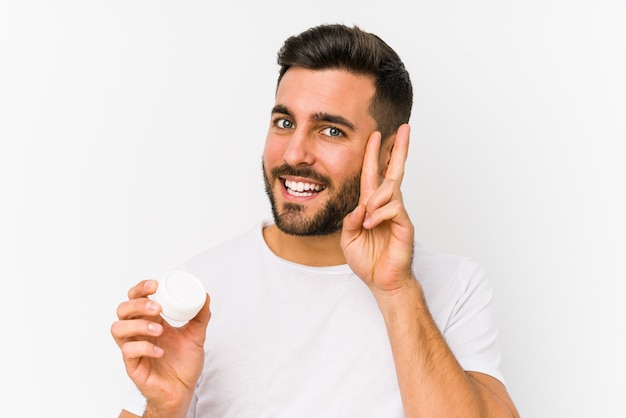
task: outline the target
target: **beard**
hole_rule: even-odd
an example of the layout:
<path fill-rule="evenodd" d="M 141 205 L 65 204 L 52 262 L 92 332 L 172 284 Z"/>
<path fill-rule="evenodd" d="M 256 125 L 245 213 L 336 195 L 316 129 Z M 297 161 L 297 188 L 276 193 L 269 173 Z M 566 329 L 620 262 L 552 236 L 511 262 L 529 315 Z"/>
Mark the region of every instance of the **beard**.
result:
<path fill-rule="evenodd" d="M 290 235 L 305 236 L 316 236 L 329 235 L 341 230 L 344 217 L 355 209 L 358 203 L 360 195 L 360 173 L 353 175 L 335 189 L 330 179 L 317 173 L 308 167 L 302 168 L 296 168 L 285 164 L 274 168 L 268 174 L 263 163 L 262 168 L 265 186 L 265 190 L 270 202 L 274 221 L 279 230 Z M 329 197 L 324 206 L 316 213 L 309 213 L 305 205 L 294 203 L 284 203 L 282 208 L 278 208 L 272 186 L 278 181 L 282 181 L 279 177 L 285 175 L 298 176 L 312 179 L 325 186 L 324 193 L 328 193 Z"/>

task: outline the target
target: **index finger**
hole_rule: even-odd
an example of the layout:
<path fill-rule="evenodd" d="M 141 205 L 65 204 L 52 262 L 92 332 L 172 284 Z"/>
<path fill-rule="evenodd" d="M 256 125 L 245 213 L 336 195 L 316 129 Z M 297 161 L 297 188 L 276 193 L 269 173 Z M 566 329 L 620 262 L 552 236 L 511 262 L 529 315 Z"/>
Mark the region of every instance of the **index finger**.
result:
<path fill-rule="evenodd" d="M 404 174 L 405 163 L 408 155 L 410 128 L 409 124 L 403 124 L 398 128 L 392 150 L 390 159 L 385 176 L 385 179 L 391 179 L 401 184 Z"/>
<path fill-rule="evenodd" d="M 158 285 L 157 281 L 153 280 L 143 280 L 133 287 L 128 291 L 128 299 L 135 299 L 145 297 L 152 294 L 156 291 Z"/>

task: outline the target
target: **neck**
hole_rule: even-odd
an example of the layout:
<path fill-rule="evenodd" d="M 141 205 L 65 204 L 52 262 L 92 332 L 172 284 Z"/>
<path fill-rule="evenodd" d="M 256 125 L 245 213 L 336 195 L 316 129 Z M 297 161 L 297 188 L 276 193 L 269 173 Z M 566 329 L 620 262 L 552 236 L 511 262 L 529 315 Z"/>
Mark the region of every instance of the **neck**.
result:
<path fill-rule="evenodd" d="M 318 236 L 296 236 L 287 234 L 281 231 L 275 225 L 271 225 L 264 228 L 263 233 L 264 239 L 271 250 L 278 256 L 286 260 L 299 264 L 316 267 L 321 267 L 345 264 L 346 262 L 340 246 L 340 231 L 330 235 Z"/>

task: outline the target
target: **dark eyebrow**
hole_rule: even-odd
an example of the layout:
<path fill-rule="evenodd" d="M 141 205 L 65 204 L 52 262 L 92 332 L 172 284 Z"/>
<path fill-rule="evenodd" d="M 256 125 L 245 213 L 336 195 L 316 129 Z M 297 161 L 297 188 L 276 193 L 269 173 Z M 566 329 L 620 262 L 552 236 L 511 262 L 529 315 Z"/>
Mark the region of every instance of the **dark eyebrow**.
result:
<path fill-rule="evenodd" d="M 292 114 L 286 106 L 282 105 L 275 105 L 272 109 L 272 114 L 277 114 L 275 113 L 283 114 L 287 115 L 291 117 L 293 115 Z"/>
<path fill-rule="evenodd" d="M 335 124 L 339 124 L 344 126 L 351 130 L 355 130 L 355 126 L 348 120 L 341 116 L 329 114 L 324 112 L 320 112 L 313 115 L 313 120 L 327 122 Z"/>
<path fill-rule="evenodd" d="M 351 130 L 355 130 L 355 125 L 343 117 L 338 115 L 334 115 L 327 113 L 323 112 L 319 112 L 312 115 L 312 119 L 316 121 L 321 121 L 336 124 L 342 125 L 346 127 Z M 282 105 L 275 105 L 272 109 L 272 114 L 284 114 L 293 117 L 292 113 L 286 106 Z"/>

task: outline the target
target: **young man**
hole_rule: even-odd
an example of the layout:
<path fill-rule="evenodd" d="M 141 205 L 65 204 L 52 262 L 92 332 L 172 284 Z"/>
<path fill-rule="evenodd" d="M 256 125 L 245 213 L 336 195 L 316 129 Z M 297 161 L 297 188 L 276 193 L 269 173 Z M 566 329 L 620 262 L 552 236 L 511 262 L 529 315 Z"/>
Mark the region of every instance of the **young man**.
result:
<path fill-rule="evenodd" d="M 287 40 L 279 52 L 280 75 L 263 157 L 263 171 L 274 220 L 190 260 L 184 268 L 201 278 L 211 297 L 197 316 L 182 328 L 172 328 L 160 318 L 160 305 L 148 299 L 158 284 L 144 280 L 129 290 L 129 300 L 120 304 L 111 332 L 122 352 L 126 369 L 137 388 L 136 401 L 126 405 L 120 416 L 181 417 L 510 417 L 519 416 L 500 376 L 497 330 L 492 317 L 491 290 L 478 267 L 467 259 L 440 254 L 415 245 L 413 227 L 404 206 L 400 189 L 408 150 L 412 89 L 409 76 L 397 54 L 375 35 L 341 25 L 322 25 Z"/>

